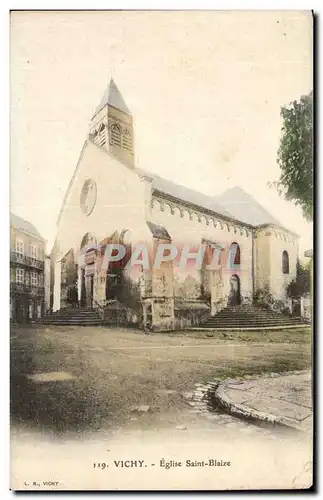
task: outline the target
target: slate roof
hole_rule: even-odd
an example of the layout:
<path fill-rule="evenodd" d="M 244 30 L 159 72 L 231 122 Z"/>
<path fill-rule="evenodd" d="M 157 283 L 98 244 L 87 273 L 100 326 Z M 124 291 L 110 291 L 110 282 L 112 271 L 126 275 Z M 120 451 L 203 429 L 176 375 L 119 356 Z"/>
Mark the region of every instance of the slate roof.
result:
<path fill-rule="evenodd" d="M 93 116 L 95 116 L 104 106 L 108 104 L 120 110 L 129 115 L 132 115 L 126 104 L 120 92 L 113 79 L 111 78 L 109 85 L 108 85 L 100 102 L 95 111 Z"/>
<path fill-rule="evenodd" d="M 273 224 L 281 226 L 281 223 L 276 219 L 259 203 L 249 194 L 239 187 L 237 186 L 227 190 L 220 195 L 214 198 L 215 202 L 229 213 L 233 217 L 251 225 L 256 226 L 264 224 Z"/>
<path fill-rule="evenodd" d="M 139 175 L 151 178 L 153 182 L 153 189 L 169 195 L 192 204 L 199 206 L 226 216 L 231 217 L 230 213 L 226 211 L 223 207 L 217 204 L 214 200 L 214 198 L 179 184 L 173 183 L 173 182 L 145 170 L 137 168 L 136 170 Z"/>
<path fill-rule="evenodd" d="M 10 223 L 13 228 L 29 233 L 42 240 L 45 241 L 43 237 L 41 236 L 37 230 L 34 225 L 22 218 L 12 213 L 10 213 Z"/>
<path fill-rule="evenodd" d="M 219 196 L 212 197 L 181 185 L 177 184 L 145 170 L 137 168 L 136 170 L 139 175 L 151 178 L 153 189 L 173 197 L 211 211 L 223 216 L 254 226 L 258 226 L 264 224 L 274 224 L 282 227 L 280 222 L 276 219 L 250 195 L 238 186 L 227 190 Z"/>

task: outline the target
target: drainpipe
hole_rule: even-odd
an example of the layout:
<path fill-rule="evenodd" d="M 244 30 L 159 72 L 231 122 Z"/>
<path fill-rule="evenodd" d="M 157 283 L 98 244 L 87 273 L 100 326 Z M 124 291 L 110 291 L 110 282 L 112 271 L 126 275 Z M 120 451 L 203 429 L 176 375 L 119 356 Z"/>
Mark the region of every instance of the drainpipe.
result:
<path fill-rule="evenodd" d="M 141 176 L 141 181 L 144 185 L 144 211 L 145 219 L 147 220 L 151 220 L 151 215 L 152 207 L 151 209 L 152 193 L 152 180 L 151 178 L 147 176 L 143 176 L 142 178 Z"/>
<path fill-rule="evenodd" d="M 255 233 L 253 229 L 252 231 L 252 270 L 251 268 L 252 274 L 252 303 L 254 302 L 255 288 L 255 248 L 254 250 L 255 242 Z"/>

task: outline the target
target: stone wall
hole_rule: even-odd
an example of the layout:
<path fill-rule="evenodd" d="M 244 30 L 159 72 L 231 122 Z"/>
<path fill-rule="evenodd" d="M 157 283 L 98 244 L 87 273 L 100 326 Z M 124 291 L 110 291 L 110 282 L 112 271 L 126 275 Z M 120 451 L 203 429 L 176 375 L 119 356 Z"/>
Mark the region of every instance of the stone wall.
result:
<path fill-rule="evenodd" d="M 310 322 L 311 322 L 312 318 L 312 301 L 310 295 L 306 295 L 308 296 L 301 297 L 300 302 L 301 312 L 301 316 L 305 321 Z"/>
<path fill-rule="evenodd" d="M 122 326 L 131 327 L 142 328 L 143 324 L 142 310 L 136 311 L 126 307 L 125 305 L 117 301 L 112 301 L 104 307 L 104 314 L 103 323 L 108 325 L 115 326 Z"/>
<path fill-rule="evenodd" d="M 242 225 L 238 226 L 225 221 L 219 217 L 212 217 L 178 203 L 173 203 L 153 195 L 151 214 L 152 220 L 166 228 L 172 238 L 172 242 L 180 249 L 186 244 L 190 245 L 193 251 L 199 248 L 203 241 L 223 245 L 226 249 L 221 254 L 221 288 L 215 294 L 219 309 L 226 306 L 230 292 L 230 279 L 232 275 L 239 275 L 242 301 L 251 301 L 253 292 L 252 279 L 252 234 L 251 229 Z M 180 260 L 176 259 L 174 269 L 174 297 L 179 297 L 195 299 L 202 298 L 203 292 L 203 279 L 201 270 L 196 269 L 194 261 L 189 261 L 189 265 L 182 269 L 177 266 Z M 228 269 L 228 250 L 233 242 L 239 243 L 241 259 L 240 269 Z M 212 279 L 217 287 L 218 280 L 212 276 L 206 279 Z"/>
<path fill-rule="evenodd" d="M 200 325 L 206 321 L 210 315 L 211 309 L 209 305 L 201 301 L 193 301 L 176 299 L 174 307 L 175 307 L 174 314 L 174 326 L 176 330 L 180 330 Z"/>
<path fill-rule="evenodd" d="M 286 290 L 287 286 L 296 276 L 298 249 L 298 237 L 280 228 L 272 226 L 260 227 L 256 232 L 255 244 L 256 270 L 255 275 L 256 291 L 259 295 L 261 291 L 271 295 L 273 300 L 283 302 L 287 304 L 287 299 Z M 289 273 L 283 273 L 282 257 L 285 250 L 288 254 L 289 262 Z"/>

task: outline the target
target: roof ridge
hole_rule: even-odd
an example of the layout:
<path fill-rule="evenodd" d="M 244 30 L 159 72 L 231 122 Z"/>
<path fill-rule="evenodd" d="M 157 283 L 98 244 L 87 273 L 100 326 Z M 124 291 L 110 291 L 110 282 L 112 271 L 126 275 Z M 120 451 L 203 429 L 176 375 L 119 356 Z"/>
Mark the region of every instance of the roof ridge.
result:
<path fill-rule="evenodd" d="M 146 176 L 152 179 L 154 189 L 169 196 L 173 197 L 211 211 L 220 216 L 234 220 L 241 224 L 245 224 L 249 226 L 256 227 L 266 224 L 275 224 L 283 228 L 285 227 L 274 217 L 270 213 L 257 199 L 238 185 L 223 191 L 220 195 L 212 196 L 175 182 L 152 172 L 137 167 L 133 170 L 139 175 Z M 228 193 L 232 193 L 239 191 L 245 198 L 234 200 L 230 199 L 226 200 L 225 197 Z M 243 207 L 247 209 L 249 206 L 252 210 L 245 210 L 245 213 L 237 213 L 238 207 L 240 211 Z"/>

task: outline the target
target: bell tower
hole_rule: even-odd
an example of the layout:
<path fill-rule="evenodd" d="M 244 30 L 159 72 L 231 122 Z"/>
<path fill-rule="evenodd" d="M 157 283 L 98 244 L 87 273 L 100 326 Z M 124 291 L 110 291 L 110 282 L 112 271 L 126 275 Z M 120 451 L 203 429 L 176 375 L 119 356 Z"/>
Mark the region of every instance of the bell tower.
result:
<path fill-rule="evenodd" d="M 122 96 L 113 79 L 111 78 L 110 82 L 91 120 L 89 138 L 99 146 L 106 149 L 117 158 L 131 166 L 134 166 L 133 141 L 133 121 L 132 116 Z"/>

